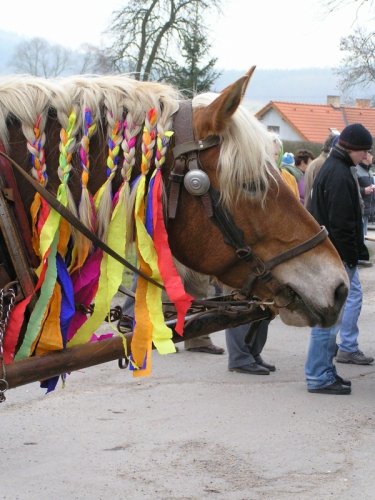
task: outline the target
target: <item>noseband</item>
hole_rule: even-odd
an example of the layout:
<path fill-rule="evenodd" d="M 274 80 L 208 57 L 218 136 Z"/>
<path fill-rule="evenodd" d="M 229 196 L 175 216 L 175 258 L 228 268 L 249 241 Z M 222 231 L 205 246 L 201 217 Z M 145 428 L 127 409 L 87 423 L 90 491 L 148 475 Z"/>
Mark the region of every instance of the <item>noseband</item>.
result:
<path fill-rule="evenodd" d="M 168 217 L 175 219 L 181 183 L 184 182 L 186 189 L 192 194 L 200 197 L 207 213 L 211 220 L 220 230 L 226 243 L 234 248 L 239 259 L 245 262 L 249 266 L 250 271 L 239 291 L 239 299 L 250 299 L 254 285 L 259 280 L 266 285 L 272 294 L 276 306 L 293 308 L 295 294 L 292 289 L 278 282 L 270 270 L 275 267 L 314 248 L 326 239 L 328 232 L 324 227 L 314 236 L 303 243 L 281 253 L 266 262 L 257 257 L 249 246 L 245 243 L 243 231 L 236 225 L 230 212 L 221 204 L 219 192 L 211 186 L 207 174 L 202 170 L 199 160 L 199 152 L 220 144 L 220 138 L 216 135 L 210 136 L 203 140 L 194 141 L 192 122 L 192 101 L 181 101 L 179 110 L 174 118 L 175 146 L 173 150 L 175 161 L 169 177 L 170 181 L 168 203 Z"/>

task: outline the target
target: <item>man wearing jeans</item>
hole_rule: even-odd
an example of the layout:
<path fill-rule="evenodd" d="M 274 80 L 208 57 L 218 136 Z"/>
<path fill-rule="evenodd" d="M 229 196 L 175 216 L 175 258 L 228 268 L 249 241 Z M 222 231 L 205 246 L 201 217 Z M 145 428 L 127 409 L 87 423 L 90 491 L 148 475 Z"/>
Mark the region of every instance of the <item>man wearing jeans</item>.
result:
<path fill-rule="evenodd" d="M 339 351 L 344 360 L 340 362 L 367 364 L 373 361 L 373 358 L 368 358 L 359 350 L 357 341 L 358 329 L 355 329 L 362 304 L 362 292 L 359 284 L 357 264 L 359 259 L 368 260 L 369 255 L 363 239 L 363 225 L 358 186 L 351 172 L 351 168 L 361 162 L 372 147 L 372 137 L 369 131 L 360 124 L 353 124 L 346 127 L 341 133 L 337 142 L 313 183 L 310 211 L 317 221 L 327 228 L 331 240 L 343 261 L 351 283 L 350 299 L 337 323 L 330 328 L 322 328 L 316 327 L 312 329 L 305 371 L 308 391 L 314 393 L 342 395 L 351 393 L 351 382 L 340 378 L 333 363 L 336 345 L 336 336 L 345 321 L 344 327 L 348 329 L 347 333 L 350 337 L 352 351 L 347 353 Z"/>

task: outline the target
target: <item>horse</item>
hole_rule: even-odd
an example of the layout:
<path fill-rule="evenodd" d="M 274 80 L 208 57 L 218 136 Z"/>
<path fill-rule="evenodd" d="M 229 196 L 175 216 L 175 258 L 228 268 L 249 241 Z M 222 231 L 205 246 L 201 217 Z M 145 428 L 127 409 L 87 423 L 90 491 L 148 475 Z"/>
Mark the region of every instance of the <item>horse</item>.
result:
<path fill-rule="evenodd" d="M 329 238 L 322 238 L 295 254 L 289 253 L 322 232 L 321 228 L 284 183 L 274 163 L 272 142 L 267 131 L 242 103 L 243 97 L 255 67 L 221 92 L 197 95 L 191 100 L 192 116 L 181 119 L 190 130 L 189 146 L 183 150 L 184 166 L 177 173 L 174 147 L 178 144 L 174 134 L 176 118 L 185 101 L 173 86 L 157 82 L 139 82 L 127 76 L 79 76 L 53 80 L 46 80 L 25 75 L 0 78 L 0 138 L 9 157 L 52 193 L 91 231 L 95 231 L 101 240 L 123 245 L 140 238 L 140 226 L 134 222 L 135 215 L 147 201 L 149 187 L 156 170 L 161 172 L 163 216 L 168 243 L 175 260 L 193 271 L 214 277 L 220 282 L 234 289 L 243 289 L 250 272 L 252 276 L 248 291 L 260 299 L 274 300 L 282 321 L 288 325 L 328 327 L 336 322 L 348 294 L 348 278 L 342 263 Z M 32 235 L 31 260 L 41 268 L 53 243 L 64 260 L 69 256 L 68 274 L 77 273 L 94 252 L 93 244 L 58 219 L 60 235 L 56 242 L 51 234 L 47 250 L 41 227 L 52 211 L 42 197 L 37 197 L 24 177 L 15 169 L 14 174 Z M 184 181 L 191 161 L 192 147 L 196 165 L 190 172 L 200 172 L 209 191 L 195 193 Z M 109 234 L 115 196 L 122 198 L 125 207 L 116 236 Z M 234 239 L 239 238 L 241 244 L 236 247 L 223 234 L 223 227 L 213 223 L 212 208 L 220 207 L 226 221 L 224 233 L 235 229 Z M 259 272 L 264 264 L 289 251 L 288 257 L 273 262 L 272 275 Z M 284 304 L 280 299 L 286 289 L 291 299 Z M 144 191 L 136 189 L 144 181 Z M 172 196 L 176 204 L 168 208 Z M 143 271 L 150 270 L 144 262 Z"/>

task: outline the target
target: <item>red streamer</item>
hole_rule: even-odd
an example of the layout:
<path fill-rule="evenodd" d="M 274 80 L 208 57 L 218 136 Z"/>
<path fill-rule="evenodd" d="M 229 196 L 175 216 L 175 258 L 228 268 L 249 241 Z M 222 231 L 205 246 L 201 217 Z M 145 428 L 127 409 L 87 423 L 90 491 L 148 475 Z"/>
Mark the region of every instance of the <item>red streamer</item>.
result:
<path fill-rule="evenodd" d="M 183 335 L 183 328 L 186 314 L 193 300 L 192 296 L 186 293 L 181 279 L 174 265 L 168 241 L 168 237 L 164 223 L 162 196 L 162 184 L 161 173 L 159 170 L 155 176 L 154 186 L 153 207 L 154 244 L 158 255 L 158 267 L 166 289 L 169 298 L 175 305 L 177 313 L 177 321 L 175 329 L 178 334 Z"/>

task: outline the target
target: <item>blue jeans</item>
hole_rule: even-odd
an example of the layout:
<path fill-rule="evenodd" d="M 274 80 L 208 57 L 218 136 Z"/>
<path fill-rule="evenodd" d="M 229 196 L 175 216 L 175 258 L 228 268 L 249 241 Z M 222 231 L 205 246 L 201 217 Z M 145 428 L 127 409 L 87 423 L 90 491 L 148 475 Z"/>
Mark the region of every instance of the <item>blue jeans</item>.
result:
<path fill-rule="evenodd" d="M 326 329 L 318 327 L 312 328 L 307 358 L 305 368 L 305 374 L 308 389 L 319 389 L 327 387 L 336 381 L 337 371 L 333 361 L 336 345 L 336 336 L 343 324 L 343 319 L 346 315 L 346 304 L 344 309 L 335 325 Z M 357 267 L 350 269 L 345 264 L 345 268 L 348 274 L 351 283 L 355 275 L 359 284 L 358 271 Z M 348 318 L 355 316 L 347 312 Z"/>
<path fill-rule="evenodd" d="M 356 269 L 350 283 L 350 287 L 348 297 L 346 301 L 342 318 L 342 323 L 340 331 L 340 336 L 339 349 L 345 352 L 354 352 L 358 350 L 358 337 L 359 333 L 358 324 L 358 319 L 361 311 L 362 303 L 362 291 L 357 267 Z"/>

